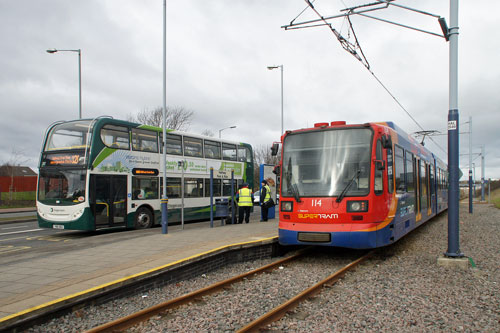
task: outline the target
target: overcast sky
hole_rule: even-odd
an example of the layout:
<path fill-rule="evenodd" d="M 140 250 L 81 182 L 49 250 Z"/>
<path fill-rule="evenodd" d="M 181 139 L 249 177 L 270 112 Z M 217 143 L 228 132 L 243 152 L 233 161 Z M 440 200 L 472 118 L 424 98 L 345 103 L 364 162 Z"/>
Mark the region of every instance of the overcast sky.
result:
<path fill-rule="evenodd" d="M 358 60 L 345 51 L 326 27 L 287 31 L 280 28 L 293 20 L 306 6 L 304 0 L 167 0 L 167 105 L 183 107 L 195 112 L 189 132 L 199 133 L 208 129 L 217 135 L 221 127 L 238 126 L 222 132 L 223 137 L 260 146 L 280 139 L 280 72 L 267 70 L 267 66 L 284 64 L 284 128 L 290 130 L 312 126 L 316 122 L 344 120 L 351 124 L 375 121 L 393 121 L 410 134 L 420 128 L 400 107 Z M 1 112 L 0 163 L 15 159 L 36 169 L 43 135 L 47 127 L 54 121 L 78 118 L 78 56 L 73 52 L 46 53 L 49 48 L 82 50 L 82 105 L 84 119 L 107 114 L 121 120 L 144 109 L 152 109 L 162 105 L 162 50 L 163 23 L 162 0 L 0 0 L 0 106 Z M 448 85 L 449 44 L 442 38 L 359 17 L 353 17 L 352 22 L 363 51 L 375 74 L 424 129 L 446 133 L 449 104 Z M 460 133 L 469 133 L 468 116 L 472 116 L 472 138 L 476 178 L 481 178 L 480 145 L 485 145 L 486 167 L 485 178 L 500 178 L 500 76 L 497 61 L 500 48 L 500 39 L 497 32 L 499 3 L 492 0 L 460 1 L 459 36 L 459 95 Z M 438 33 L 442 32 L 436 18 L 398 9 L 386 9 L 373 15 Z M 395 3 L 444 16 L 449 24 L 449 0 L 399 0 Z M 359 0 L 317 0 L 314 4 L 323 16 L 335 15 L 343 8 L 367 3 Z M 426 146 L 447 162 L 447 136 L 426 139 Z M 460 165 L 465 175 L 468 171 L 469 134 L 460 134 Z M 336 19 L 332 25 L 348 39 L 348 33 L 344 20 Z M 308 9 L 295 22 L 316 18 Z"/>

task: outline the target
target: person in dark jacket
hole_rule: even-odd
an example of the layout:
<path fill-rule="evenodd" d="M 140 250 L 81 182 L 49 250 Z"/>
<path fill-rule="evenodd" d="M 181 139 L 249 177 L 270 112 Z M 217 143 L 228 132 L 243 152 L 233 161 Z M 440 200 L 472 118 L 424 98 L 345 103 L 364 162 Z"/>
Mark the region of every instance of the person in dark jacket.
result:
<path fill-rule="evenodd" d="M 271 199 L 271 191 L 267 181 L 263 178 L 261 185 L 262 183 L 262 188 L 260 192 L 260 202 L 261 206 L 262 218 L 261 222 L 269 221 L 268 220 L 268 213 L 269 205 L 268 207 L 269 202 Z"/>

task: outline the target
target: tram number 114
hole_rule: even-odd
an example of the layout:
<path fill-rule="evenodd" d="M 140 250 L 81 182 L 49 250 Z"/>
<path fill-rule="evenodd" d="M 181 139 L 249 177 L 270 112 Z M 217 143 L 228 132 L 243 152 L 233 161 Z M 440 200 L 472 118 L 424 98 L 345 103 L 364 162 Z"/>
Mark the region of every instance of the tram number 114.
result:
<path fill-rule="evenodd" d="M 322 200 L 320 199 L 318 200 L 317 198 L 316 200 L 312 200 L 312 207 L 321 207 L 322 205 Z"/>

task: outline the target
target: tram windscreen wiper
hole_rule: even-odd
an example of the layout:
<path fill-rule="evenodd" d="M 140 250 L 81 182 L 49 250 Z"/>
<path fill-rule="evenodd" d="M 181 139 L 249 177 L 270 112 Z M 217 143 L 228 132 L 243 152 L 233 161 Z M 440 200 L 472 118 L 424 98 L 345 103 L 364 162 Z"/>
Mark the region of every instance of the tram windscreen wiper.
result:
<path fill-rule="evenodd" d="M 287 185 L 288 191 L 288 193 L 292 193 L 297 202 L 301 202 L 300 195 L 297 185 L 298 184 L 293 183 L 292 185 L 292 177 L 291 160 L 291 156 L 288 161 L 288 167 L 285 173 L 285 177 Z"/>
<path fill-rule="evenodd" d="M 340 203 L 343 199 L 356 178 L 357 177 L 359 176 L 360 172 L 360 170 L 357 170 L 353 177 L 351 179 L 343 190 L 337 198 L 336 201 L 338 203 Z"/>
<path fill-rule="evenodd" d="M 297 184 L 293 183 L 295 184 L 290 185 L 292 186 L 290 187 L 294 197 L 297 202 L 301 202 L 300 195 L 297 185 Z"/>

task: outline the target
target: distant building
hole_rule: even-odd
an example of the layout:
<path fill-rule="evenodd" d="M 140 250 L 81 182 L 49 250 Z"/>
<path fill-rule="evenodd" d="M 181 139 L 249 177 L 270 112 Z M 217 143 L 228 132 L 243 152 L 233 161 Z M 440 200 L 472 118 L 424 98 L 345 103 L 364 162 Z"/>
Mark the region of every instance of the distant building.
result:
<path fill-rule="evenodd" d="M 31 168 L 23 166 L 14 166 L 4 165 L 0 167 L 0 192 L 19 192 L 36 191 L 37 179 L 37 175 Z"/>

